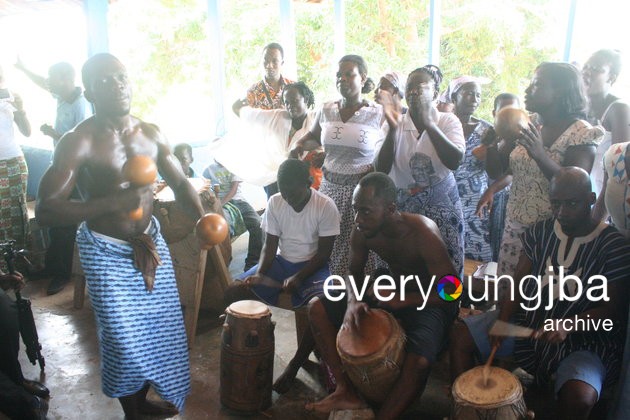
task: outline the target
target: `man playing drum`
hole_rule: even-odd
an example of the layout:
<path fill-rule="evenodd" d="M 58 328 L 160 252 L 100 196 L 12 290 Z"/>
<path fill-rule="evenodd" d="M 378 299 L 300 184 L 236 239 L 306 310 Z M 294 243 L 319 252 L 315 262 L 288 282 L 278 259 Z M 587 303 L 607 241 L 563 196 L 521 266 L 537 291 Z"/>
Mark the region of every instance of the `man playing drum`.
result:
<path fill-rule="evenodd" d="M 514 274 L 514 299 L 507 293 L 499 310 L 468 317 L 454 326 L 449 350 L 452 380 L 475 365 L 474 355 L 487 359 L 493 345 L 498 345 L 497 356 L 513 355 L 516 363 L 535 376 L 538 386 L 553 383 L 562 419 L 587 419 L 604 386 L 612 384 L 618 375 L 622 350 L 624 317 L 627 312 L 627 274 L 630 270 L 630 247 L 616 229 L 591 217 L 591 207 L 595 201 L 588 172 L 576 167 L 560 168 L 551 181 L 550 196 L 554 217 L 533 225 L 521 237 L 524 247 Z M 507 321 L 533 329 L 533 336 L 526 338 L 510 338 L 488 337 L 488 331 L 496 319 Z M 600 298 L 603 292 L 606 285 L 608 301 Z M 578 329 L 578 319 L 584 322 Z M 571 275 L 564 284 L 559 283 Z M 596 281 L 594 275 L 603 276 Z"/>
<path fill-rule="evenodd" d="M 332 199 L 311 187 L 310 167 L 308 163 L 295 159 L 288 159 L 281 164 L 278 171 L 278 184 L 280 192 L 269 199 L 263 218 L 262 226 L 267 235 L 259 263 L 244 273 L 226 290 L 224 298 L 226 305 L 239 300 L 250 299 L 261 300 L 271 305 L 276 305 L 279 295 L 282 290 L 292 293 L 292 302 L 294 309 L 305 305 L 314 297 L 322 294 L 324 281 L 331 275 L 328 264 L 334 241 L 340 230 L 340 218 L 339 213 Z M 314 347 L 314 343 L 311 331 L 307 329 L 301 338 L 297 352 L 283 373 L 274 384 L 273 389 L 280 393 L 288 392 L 294 378 Z"/>
<path fill-rule="evenodd" d="M 346 287 L 347 299 L 335 302 L 322 297 L 311 301 L 309 315 L 317 344 L 323 359 L 329 366 L 338 386 L 333 394 L 318 402 L 307 404 L 306 409 L 323 412 L 364 407 L 364 403 L 351 384 L 342 367 L 335 343 L 338 328 L 346 328 L 359 334 L 358 328 L 362 318 L 373 308 L 378 306 L 391 312 L 400 320 L 407 337 L 406 354 L 401 370 L 401 374 L 377 414 L 378 419 L 396 419 L 424 389 L 431 366 L 445 343 L 445 339 L 458 310 L 457 302 L 445 302 L 435 293 L 429 293 L 425 302 L 415 281 L 405 284 L 405 299 L 401 301 L 401 285 L 397 284 L 397 290 L 393 299 L 387 302 L 374 299 L 358 300 L 351 287 Z M 394 279 L 399 279 L 405 276 L 418 276 L 423 290 L 429 289 L 432 276 L 439 278 L 456 273 L 436 224 L 425 216 L 399 212 L 396 207 L 396 188 L 392 180 L 384 173 L 370 173 L 361 179 L 353 194 L 353 204 L 356 227 L 352 230 L 350 273 L 357 282 L 357 290 L 361 290 L 364 279 L 364 267 L 370 250 L 374 251 L 387 263 Z M 426 303 L 422 310 L 417 309 Z"/>
<path fill-rule="evenodd" d="M 95 313 L 100 344 L 103 392 L 110 397 L 119 399 L 127 419 L 137 419 L 140 414 L 173 414 L 182 409 L 186 397 L 190 390 L 190 377 L 187 344 L 179 298 L 169 251 L 159 231 L 159 223 L 152 217 L 153 199 L 152 185 L 140 186 L 131 185 L 123 174 L 124 164 L 132 158 L 144 157 L 144 162 L 157 164 L 157 169 L 173 190 L 177 199 L 196 221 L 204 213 L 196 191 L 186 178 L 159 129 L 130 115 L 131 91 L 125 68 L 119 60 L 108 54 L 99 54 L 90 58 L 83 66 L 82 74 L 86 97 L 94 106 L 96 113 L 63 136 L 55 150 L 53 163 L 44 176 L 39 189 L 36 213 L 38 222 L 44 226 L 67 225 L 82 222 L 77 233 L 77 242 L 92 304 Z M 150 385 L 161 397 L 176 406 L 161 406 L 150 402 L 145 398 Z M 70 201 L 69 197 L 76 184 L 85 198 L 84 202 Z M 130 211 L 139 216 L 130 218 Z"/>

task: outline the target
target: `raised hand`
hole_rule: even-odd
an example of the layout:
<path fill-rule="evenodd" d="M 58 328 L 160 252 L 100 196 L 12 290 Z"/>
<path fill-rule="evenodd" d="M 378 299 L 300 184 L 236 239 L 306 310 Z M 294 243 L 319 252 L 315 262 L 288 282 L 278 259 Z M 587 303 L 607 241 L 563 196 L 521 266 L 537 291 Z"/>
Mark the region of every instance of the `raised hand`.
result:
<path fill-rule="evenodd" d="M 402 119 L 402 105 L 400 99 L 389 92 L 380 88 L 375 97 L 376 102 L 383 106 L 384 114 L 391 129 L 392 128 L 397 128 L 399 124 Z"/>
<path fill-rule="evenodd" d="M 521 137 L 517 140 L 517 144 L 521 145 L 526 149 L 528 153 L 531 158 L 537 161 L 545 156 L 545 152 L 542 138 L 540 132 L 536 126 L 529 121 L 528 127 L 521 131 Z"/>

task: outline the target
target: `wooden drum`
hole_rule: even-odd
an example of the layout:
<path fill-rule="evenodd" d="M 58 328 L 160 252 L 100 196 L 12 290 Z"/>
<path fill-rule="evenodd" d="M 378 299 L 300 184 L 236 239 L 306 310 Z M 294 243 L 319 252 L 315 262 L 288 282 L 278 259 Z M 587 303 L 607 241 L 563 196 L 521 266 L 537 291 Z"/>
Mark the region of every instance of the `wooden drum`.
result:
<path fill-rule="evenodd" d="M 405 356 L 404 346 L 405 340 L 404 332 L 396 319 L 389 312 L 379 309 L 372 309 L 362 317 L 358 334 L 352 334 L 349 329 L 341 329 L 337 336 L 337 349 L 345 370 L 352 382 L 361 394 L 370 400 L 379 403 L 383 402 L 399 375 Z"/>
<path fill-rule="evenodd" d="M 508 371 L 497 367 L 490 367 L 490 373 L 486 387 L 483 382 L 483 365 L 465 372 L 458 377 L 453 385 L 452 392 L 454 403 L 451 419 L 456 420 L 484 420 L 488 419 L 505 420 L 517 420 L 533 418 L 532 414 L 528 412 L 523 397 L 522 387 L 518 379 Z"/>
<path fill-rule="evenodd" d="M 267 305 L 257 301 L 249 300 L 242 300 L 234 303 L 227 308 L 225 321 L 223 325 L 220 368 L 220 401 L 226 407 L 241 412 L 253 412 L 265 410 L 271 406 L 274 354 L 274 329 L 275 325 L 271 320 L 271 313 Z"/>

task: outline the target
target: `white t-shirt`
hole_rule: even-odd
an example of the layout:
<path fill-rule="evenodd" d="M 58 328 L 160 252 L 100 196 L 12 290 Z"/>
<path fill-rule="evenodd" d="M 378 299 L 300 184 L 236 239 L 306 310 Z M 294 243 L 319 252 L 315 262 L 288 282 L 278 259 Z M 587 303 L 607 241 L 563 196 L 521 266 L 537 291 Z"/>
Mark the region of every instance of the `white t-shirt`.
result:
<path fill-rule="evenodd" d="M 279 250 L 278 254 L 290 262 L 295 263 L 307 261 L 313 257 L 317 251 L 319 237 L 337 236 L 340 232 L 340 217 L 337 208 L 332 199 L 316 190 L 311 189 L 311 197 L 305 207 L 298 213 L 282 198 L 280 192 L 274 195 L 268 200 L 267 208 L 262 217 L 262 228 L 265 232 L 279 237 Z"/>
<path fill-rule="evenodd" d="M 412 188 L 419 187 L 424 188 L 432 186 L 443 180 L 452 171 L 443 164 L 436 151 L 427 132 L 425 130 L 418 141 L 419 133 L 414 124 L 408 111 L 403 117 L 401 124 L 401 129 L 395 142 L 395 154 L 393 166 L 389 174 L 398 188 Z M 440 129 L 449 140 L 464 153 L 466 149 L 466 144 L 460 120 L 452 113 L 442 113 L 433 108 L 433 117 Z"/>
<path fill-rule="evenodd" d="M 14 123 L 14 113 L 16 110 L 11 103 L 14 100 L 12 95 L 8 98 L 0 99 L 0 160 L 8 160 L 19 156 L 23 156 L 23 153 L 15 138 Z"/>

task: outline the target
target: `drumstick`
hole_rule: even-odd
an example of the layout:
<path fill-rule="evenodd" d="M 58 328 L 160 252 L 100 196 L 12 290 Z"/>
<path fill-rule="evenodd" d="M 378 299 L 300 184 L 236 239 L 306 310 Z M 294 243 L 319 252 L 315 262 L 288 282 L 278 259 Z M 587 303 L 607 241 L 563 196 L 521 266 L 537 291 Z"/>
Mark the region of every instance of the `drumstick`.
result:
<path fill-rule="evenodd" d="M 489 357 L 484 366 L 482 374 L 484 387 L 487 387 L 490 372 L 490 368 L 494 357 L 497 350 L 499 346 L 500 345 L 496 344 L 493 347 Z"/>

